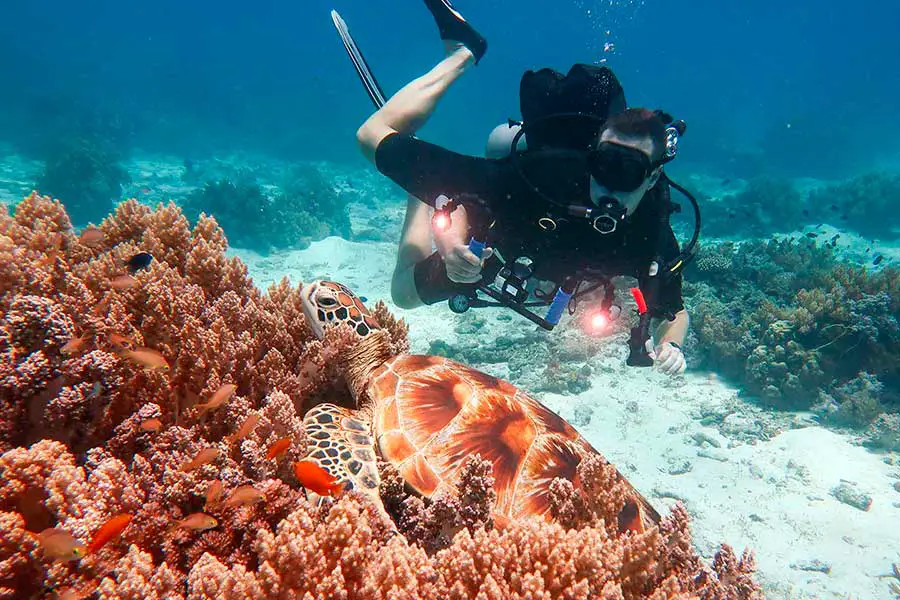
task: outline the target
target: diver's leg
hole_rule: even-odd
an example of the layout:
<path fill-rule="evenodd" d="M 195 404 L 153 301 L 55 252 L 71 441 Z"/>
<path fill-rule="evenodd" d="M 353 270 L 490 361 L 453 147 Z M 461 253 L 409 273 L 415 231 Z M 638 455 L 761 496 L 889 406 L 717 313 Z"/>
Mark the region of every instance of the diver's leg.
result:
<path fill-rule="evenodd" d="M 396 263 L 391 284 L 391 294 L 393 302 L 400 308 L 409 309 L 422 305 L 415 286 L 415 265 L 429 256 L 433 250 L 433 244 L 431 222 L 433 209 L 410 194 L 407 199 L 407 208 L 399 245 Z"/>
<path fill-rule="evenodd" d="M 434 111 L 438 102 L 456 79 L 474 64 L 474 53 L 464 46 L 456 48 L 442 61 L 426 74 L 409 83 L 395 94 L 358 129 L 357 138 L 364 155 L 371 161 L 375 161 L 375 151 L 383 139 L 394 133 L 412 134 L 421 128 Z"/>

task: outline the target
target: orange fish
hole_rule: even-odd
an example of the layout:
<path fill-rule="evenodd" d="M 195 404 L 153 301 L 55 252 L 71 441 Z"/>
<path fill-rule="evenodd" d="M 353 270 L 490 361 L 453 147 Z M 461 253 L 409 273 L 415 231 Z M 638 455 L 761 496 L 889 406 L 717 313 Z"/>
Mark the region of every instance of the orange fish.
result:
<path fill-rule="evenodd" d="M 99 228 L 92 226 L 88 226 L 83 229 L 79 237 L 79 242 L 85 245 L 92 246 L 96 245 L 103 240 L 104 236 L 103 232 Z"/>
<path fill-rule="evenodd" d="M 253 430 L 257 424 L 260 418 L 259 414 L 251 413 L 244 421 L 235 433 L 229 436 L 226 436 L 226 440 L 230 442 L 238 441 L 249 435 Z"/>
<path fill-rule="evenodd" d="M 180 527 L 197 531 L 203 531 L 214 528 L 218 525 L 218 521 L 213 517 L 204 513 L 194 513 L 181 520 L 176 521 L 177 526 Z"/>
<path fill-rule="evenodd" d="M 130 275 L 122 274 L 114 277 L 109 281 L 110 285 L 113 289 L 120 290 L 128 289 L 138 284 L 137 279 L 136 279 Z"/>
<path fill-rule="evenodd" d="M 221 480 L 214 480 L 207 488 L 206 494 L 205 509 L 214 506 L 219 503 L 224 493 L 224 486 Z"/>
<path fill-rule="evenodd" d="M 133 340 L 125 336 L 112 332 L 107 335 L 108 342 L 113 346 L 125 349 L 131 349 L 135 347 L 135 344 Z"/>
<path fill-rule="evenodd" d="M 100 581 L 96 579 L 87 582 L 79 586 L 72 586 L 61 589 L 57 591 L 56 600 L 84 600 L 93 594 L 99 586 Z"/>
<path fill-rule="evenodd" d="M 66 344 L 61 347 L 60 351 L 65 354 L 73 354 L 78 352 L 83 349 L 86 343 L 86 337 L 84 335 L 70 339 Z"/>
<path fill-rule="evenodd" d="M 273 459 L 285 453 L 290 448 L 292 441 L 290 437 L 286 437 L 278 440 L 269 447 L 266 455 L 267 459 Z"/>
<path fill-rule="evenodd" d="M 133 514 L 123 513 L 110 518 L 95 532 L 87 551 L 93 553 L 100 549 L 109 542 L 119 536 L 132 520 Z"/>
<path fill-rule="evenodd" d="M 304 460 L 293 463 L 293 469 L 295 475 L 302 486 L 321 496 L 335 496 L 344 490 L 345 484 L 338 481 L 336 478 L 315 462 L 308 460 Z"/>
<path fill-rule="evenodd" d="M 231 493 L 223 505 L 223 508 L 230 508 L 254 504 L 264 499 L 264 494 L 251 485 L 245 485 L 237 488 Z"/>
<path fill-rule="evenodd" d="M 121 356 L 125 357 L 134 363 L 142 367 L 146 370 L 168 370 L 170 367 L 164 356 L 157 351 L 149 348 L 136 348 L 132 350 L 125 350 L 121 352 Z"/>
<path fill-rule="evenodd" d="M 106 296 L 96 304 L 93 312 L 94 316 L 102 316 L 108 312 L 109 304 L 109 296 Z"/>
<path fill-rule="evenodd" d="M 219 449 L 216 447 L 208 447 L 203 449 L 190 461 L 183 463 L 181 467 L 181 471 L 189 472 L 199 468 L 215 460 L 219 454 Z"/>
<path fill-rule="evenodd" d="M 44 530 L 36 536 L 38 541 L 47 557 L 56 561 L 65 562 L 81 559 L 86 555 L 87 551 L 86 547 L 68 532 L 62 529 L 54 528 L 50 528 Z"/>
<path fill-rule="evenodd" d="M 160 420 L 155 418 L 145 420 L 140 423 L 140 429 L 144 432 L 157 432 L 161 429 L 163 424 Z"/>
<path fill-rule="evenodd" d="M 213 410 L 219 407 L 230 399 L 236 390 L 236 385 L 232 384 L 225 384 L 220 387 L 210 398 L 206 403 L 198 404 L 197 407 L 201 409 L 202 413 L 208 410 Z"/>
<path fill-rule="evenodd" d="M 42 257 L 37 261 L 38 267 L 50 267 L 54 266 L 59 255 L 59 252 L 56 250 L 51 250 Z"/>

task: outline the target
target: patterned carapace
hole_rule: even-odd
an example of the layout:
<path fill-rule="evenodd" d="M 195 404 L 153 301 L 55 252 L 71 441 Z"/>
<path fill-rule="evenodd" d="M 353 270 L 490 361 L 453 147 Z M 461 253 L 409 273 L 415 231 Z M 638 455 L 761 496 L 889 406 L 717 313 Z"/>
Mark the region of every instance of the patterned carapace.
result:
<path fill-rule="evenodd" d="M 503 380 L 440 356 L 392 355 L 367 351 L 359 354 L 372 364 L 362 365 L 364 394 L 369 403 L 353 411 L 329 403 L 316 406 L 304 416 L 304 426 L 312 444 L 310 458 L 342 483 L 369 495 L 383 512 L 377 490 L 378 476 L 375 453 L 396 468 L 409 486 L 427 498 L 452 490 L 457 474 L 468 457 L 477 454 L 492 463 L 496 498 L 494 513 L 506 518 L 548 517 L 550 508 L 550 485 L 557 478 L 568 479 L 578 488 L 577 467 L 585 457 L 599 454 L 570 424 L 523 391 Z M 360 335 L 360 344 L 374 349 L 380 337 L 367 335 L 379 327 L 357 296 L 340 283 L 316 282 L 303 289 L 304 312 L 318 336 L 323 337 L 325 328 L 345 322 L 354 326 Z M 630 490 L 629 499 L 619 515 L 619 531 L 642 531 L 659 522 L 660 517 L 647 500 L 620 476 Z"/>

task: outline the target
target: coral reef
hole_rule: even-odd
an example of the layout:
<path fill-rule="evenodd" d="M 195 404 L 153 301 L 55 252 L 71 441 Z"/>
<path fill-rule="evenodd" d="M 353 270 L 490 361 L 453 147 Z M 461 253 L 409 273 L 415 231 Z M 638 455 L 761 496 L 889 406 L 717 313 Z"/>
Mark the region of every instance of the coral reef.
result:
<path fill-rule="evenodd" d="M 810 206 L 827 207 L 827 221 L 839 226 L 849 226 L 865 236 L 880 236 L 896 234 L 897 221 L 896 214 L 897 199 L 900 198 L 900 174 L 883 172 L 873 172 L 842 182 L 814 190 L 810 194 Z"/>
<path fill-rule="evenodd" d="M 283 184 L 271 194 L 265 191 L 250 172 L 239 172 L 233 179 L 210 181 L 190 194 L 182 203 L 183 209 L 192 222 L 202 214 L 212 215 L 223 228 L 233 246 L 250 249 L 266 254 L 277 249 L 304 247 L 311 242 L 332 235 L 350 237 L 350 223 L 345 199 L 313 166 L 299 165 L 283 176 Z"/>
<path fill-rule="evenodd" d="M 745 242 L 738 247 L 728 242 L 705 247 L 687 279 L 686 294 L 693 318 L 695 349 L 705 364 L 741 381 L 749 391 L 777 407 L 797 409 L 815 408 L 825 420 L 837 426 L 868 427 L 883 413 L 900 411 L 900 272 L 892 268 L 874 270 L 838 263 L 832 249 L 808 238 Z M 878 438 L 889 440 L 883 431 Z"/>
<path fill-rule="evenodd" d="M 109 142 L 97 137 L 73 137 L 60 140 L 44 149 L 43 156 L 45 166 L 34 187 L 54 196 L 66 198 L 69 217 L 76 226 L 86 225 L 90 222 L 98 222 L 109 213 L 115 202 L 121 199 L 123 185 L 130 183 L 130 175 L 119 163 L 120 157 Z"/>
<path fill-rule="evenodd" d="M 746 186 L 742 191 L 732 194 L 727 194 L 715 201 L 711 200 L 703 201 L 704 233 L 716 236 L 733 236 L 738 223 L 743 234 L 750 236 L 767 235 L 776 232 L 790 231 L 803 225 L 805 219 L 806 199 L 790 180 L 767 176 L 758 176 L 748 180 Z"/>
<path fill-rule="evenodd" d="M 339 329 L 315 341 L 303 319 L 298 292 L 283 282 L 263 294 L 255 289 L 240 261 L 223 256 L 227 241 L 213 219 L 201 217 L 193 230 L 174 204 L 151 209 L 129 200 L 99 227 L 102 236 L 76 237 L 62 205 L 34 194 L 19 203 L 14 216 L 0 216 L 0 309 L 6 317 L 0 331 L 0 576 L 0 598 L 74 597 L 131 598 L 482 598 L 758 599 L 752 554 L 739 558 L 725 545 L 707 566 L 691 550 L 687 512 L 679 506 L 651 531 L 618 537 L 615 521 L 626 495 L 613 467 L 600 460 L 583 462 L 579 472 L 586 495 L 556 481 L 558 522 L 495 522 L 490 518 L 492 465 L 474 456 L 464 467 L 453 495 L 428 500 L 411 496 L 396 476 L 386 472 L 382 491 L 387 509 L 398 515 L 399 533 L 384 520 L 368 499 L 353 490 L 314 506 L 307 501 L 287 465 L 306 450 L 299 417 L 315 402 L 348 397 L 336 357 L 348 336 Z M 53 560 L 38 533 L 52 527 L 91 549 L 69 561 Z M 406 328 L 380 304 L 374 310 L 396 352 L 407 350 Z M 124 262 L 140 250 L 155 257 L 148 267 L 123 276 Z M 286 457 L 268 460 L 265 449 L 285 436 L 293 441 Z M 226 385 L 233 392 L 221 406 L 208 410 L 196 407 Z M 255 490 L 252 501 L 231 503 L 235 490 L 250 484 Z M 95 544 L 110 522 L 125 522 L 124 529 Z"/>

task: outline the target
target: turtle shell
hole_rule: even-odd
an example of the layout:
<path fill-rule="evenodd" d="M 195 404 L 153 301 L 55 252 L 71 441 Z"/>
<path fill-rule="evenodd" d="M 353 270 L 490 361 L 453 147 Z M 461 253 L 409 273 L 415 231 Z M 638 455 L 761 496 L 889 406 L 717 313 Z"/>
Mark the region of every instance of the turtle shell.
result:
<path fill-rule="evenodd" d="M 492 462 L 497 501 L 493 512 L 515 519 L 530 516 L 548 516 L 550 483 L 558 476 L 577 483 L 576 469 L 583 458 L 597 452 L 570 424 L 533 398 L 510 383 L 442 357 L 415 355 L 401 355 L 388 362 L 372 379 L 368 389 L 374 408 L 373 423 L 379 452 L 385 460 L 396 467 L 409 485 L 424 496 L 430 497 L 449 487 L 468 456 L 478 454 Z M 658 515 L 635 490 L 638 519 L 648 524 L 658 522 Z"/>

